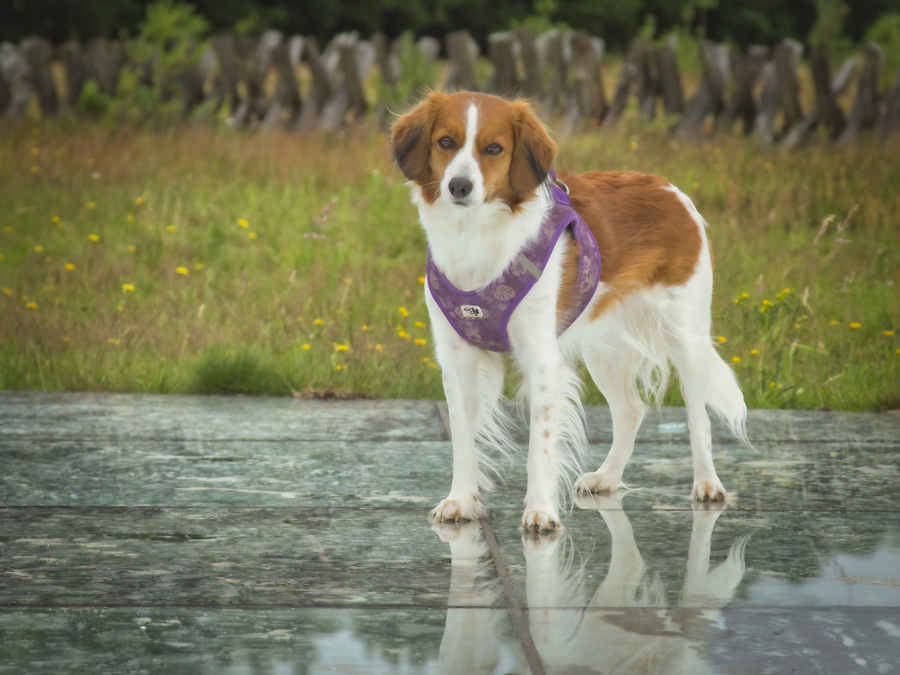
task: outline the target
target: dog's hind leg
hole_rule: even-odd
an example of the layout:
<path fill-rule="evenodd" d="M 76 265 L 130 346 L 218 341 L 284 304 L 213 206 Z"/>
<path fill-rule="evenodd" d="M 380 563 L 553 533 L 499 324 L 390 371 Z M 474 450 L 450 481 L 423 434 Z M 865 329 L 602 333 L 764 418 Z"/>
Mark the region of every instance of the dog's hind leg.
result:
<path fill-rule="evenodd" d="M 629 353 L 623 358 L 619 350 L 610 355 L 597 348 L 587 348 L 584 353 L 585 363 L 592 378 L 608 402 L 613 421 L 613 441 L 606 459 L 596 471 L 584 474 L 574 485 L 577 492 L 607 492 L 616 489 L 621 483 L 625 467 L 633 452 L 636 435 L 645 414 L 645 406 L 636 389 L 635 383 L 638 354 Z"/>

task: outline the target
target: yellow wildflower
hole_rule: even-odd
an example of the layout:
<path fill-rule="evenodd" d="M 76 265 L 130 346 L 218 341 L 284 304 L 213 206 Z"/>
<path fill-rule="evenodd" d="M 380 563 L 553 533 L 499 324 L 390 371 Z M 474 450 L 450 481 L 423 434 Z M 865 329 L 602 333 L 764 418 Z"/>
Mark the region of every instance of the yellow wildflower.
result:
<path fill-rule="evenodd" d="M 725 337 L 720 335 L 716 339 L 717 342 L 722 343 L 726 342 L 727 340 Z"/>
<path fill-rule="evenodd" d="M 137 251 L 137 247 L 134 245 L 128 245 L 126 248 L 129 253 L 134 253 Z"/>
<path fill-rule="evenodd" d="M 861 326 L 862 325 L 858 322 L 851 322 L 849 325 L 850 328 L 856 330 L 854 329 L 859 329 Z"/>
<path fill-rule="evenodd" d="M 420 360 L 424 363 L 429 363 L 431 359 L 428 357 L 424 357 Z"/>
<path fill-rule="evenodd" d="M 1 262 L 4 258 L 3 259 L 3 254 L 0 254 L 0 260 Z"/>
<path fill-rule="evenodd" d="M 361 327 L 364 332 L 365 332 L 370 330 L 370 326 L 365 324 Z"/>
<path fill-rule="evenodd" d="M 349 345 L 339 344 L 335 344 L 335 349 L 338 351 L 346 351 L 350 349 Z"/>
<path fill-rule="evenodd" d="M 762 304 L 764 307 L 768 307 L 773 306 L 773 303 L 767 300 L 768 299 L 763 299 Z"/>
<path fill-rule="evenodd" d="M 237 222 L 240 227 L 245 228 L 249 227 L 249 223 L 247 220 L 243 219 L 239 219 Z"/>
<path fill-rule="evenodd" d="M 742 292 L 740 296 L 741 299 L 747 299 L 750 297 L 748 292 Z"/>
<path fill-rule="evenodd" d="M 133 215 L 129 214 L 126 217 L 126 221 L 129 223 L 131 223 L 135 221 L 135 217 Z"/>
<path fill-rule="evenodd" d="M 13 296 L 14 292 L 13 290 L 7 287 L 3 287 L 3 293 L 9 296 Z"/>
<path fill-rule="evenodd" d="M 91 233 L 93 234 L 88 235 L 89 240 L 96 243 L 100 240 L 100 235 Z"/>
<path fill-rule="evenodd" d="M 127 283 L 122 285 L 123 292 L 134 291 L 134 285 L 129 283 Z"/>
<path fill-rule="evenodd" d="M 741 362 L 741 358 L 737 356 L 734 356 L 730 358 L 732 363 L 737 363 Z"/>
<path fill-rule="evenodd" d="M 183 275 L 189 275 L 189 271 L 186 267 L 180 266 L 176 268 L 176 273 Z"/>
<path fill-rule="evenodd" d="M 773 165 L 771 162 L 767 161 L 763 164 L 764 169 L 768 170 L 766 171 L 770 171 L 773 169 Z"/>
<path fill-rule="evenodd" d="M 119 343 L 119 339 L 113 338 L 108 338 L 107 342 L 110 344 L 114 345 L 118 345 Z"/>
<path fill-rule="evenodd" d="M 297 316 L 296 319 L 298 322 L 302 322 L 305 320 L 304 317 L 300 316 Z"/>
<path fill-rule="evenodd" d="M 837 320 L 831 320 L 830 323 L 831 326 L 835 326 L 839 324 L 839 321 Z"/>
<path fill-rule="evenodd" d="M 37 309 L 38 307 L 37 303 L 33 302 L 27 302 L 26 305 L 27 308 L 32 309 Z"/>
<path fill-rule="evenodd" d="M 313 322 L 317 325 L 323 325 L 324 323 L 324 321 L 322 319 L 318 318 Z"/>
<path fill-rule="evenodd" d="M 56 286 L 52 284 L 48 284 L 50 285 L 45 286 L 45 290 L 52 292 L 56 290 Z"/>
<path fill-rule="evenodd" d="M 32 147 L 30 152 L 32 156 L 37 156 L 41 153 L 40 152 L 39 148 L 36 147 Z"/>
<path fill-rule="evenodd" d="M 166 231 L 171 233 L 176 231 L 176 226 L 174 225 L 170 225 L 165 227 Z"/>
<path fill-rule="evenodd" d="M 69 271 L 71 271 L 75 270 L 75 265 L 71 263 L 67 263 L 65 266 L 65 269 Z"/>
<path fill-rule="evenodd" d="M 248 236 L 251 240 L 253 240 L 257 239 L 257 233 L 255 232 L 250 232 L 249 231 Z"/>
<path fill-rule="evenodd" d="M 636 140 L 631 140 L 629 143 L 629 147 L 631 150 L 635 150 L 638 148 L 638 144 Z"/>
<path fill-rule="evenodd" d="M 424 285 L 425 281 L 425 277 L 423 276 L 418 277 L 418 279 L 419 283 Z"/>
<path fill-rule="evenodd" d="M 753 356 L 755 356 L 759 354 L 759 350 L 755 349 L 752 349 L 749 353 Z"/>
<path fill-rule="evenodd" d="M 884 336 L 890 337 L 894 335 L 895 333 L 895 331 L 891 330 L 884 330 L 883 333 Z"/>
<path fill-rule="evenodd" d="M 92 201 L 88 201 L 85 205 L 87 209 L 95 209 L 96 207 L 96 203 Z"/>
<path fill-rule="evenodd" d="M 40 253 L 44 252 L 44 247 L 40 245 L 36 245 L 34 248 L 34 251 Z"/>
<path fill-rule="evenodd" d="M 52 221 L 54 224 L 59 225 L 61 224 L 61 218 L 58 216 L 53 216 Z"/>
<path fill-rule="evenodd" d="M 62 336 L 62 338 L 61 338 L 63 342 L 69 342 L 69 337 L 67 336 Z"/>
<path fill-rule="evenodd" d="M 801 325 L 799 323 L 795 323 L 794 326 L 795 329 L 801 329 Z"/>
<path fill-rule="evenodd" d="M 196 263 L 195 262 L 194 269 L 198 271 L 202 271 L 204 268 L 205 267 L 204 264 L 200 263 Z"/>
<path fill-rule="evenodd" d="M 409 316 L 409 312 L 406 308 L 401 306 L 402 307 L 398 307 L 398 311 L 403 317 L 407 317 Z"/>
<path fill-rule="evenodd" d="M 8 234 L 12 234 L 14 232 L 14 228 L 10 226 L 8 226 L 4 228 L 4 232 Z"/>
<path fill-rule="evenodd" d="M 410 339 L 410 335 L 405 331 L 401 329 L 401 330 L 398 331 L 398 337 L 405 339 Z"/>
<path fill-rule="evenodd" d="M 311 346 L 310 344 L 306 343 L 302 345 L 302 349 L 307 351 L 310 350 Z"/>
<path fill-rule="evenodd" d="M 419 321 L 415 321 L 414 325 L 415 325 L 416 328 L 425 328 L 425 324 L 423 322 Z"/>
<path fill-rule="evenodd" d="M 335 364 L 335 369 L 339 371 L 346 369 L 347 367 L 346 365 L 338 364 L 336 366 Z"/>
<path fill-rule="evenodd" d="M 375 350 L 378 352 L 382 352 L 383 350 L 383 346 L 380 344 L 376 344 L 375 346 Z"/>
<path fill-rule="evenodd" d="M 36 165 L 34 165 L 30 167 L 30 171 L 32 174 L 36 174 L 40 172 L 40 167 Z"/>
<path fill-rule="evenodd" d="M 146 199 L 144 196 L 138 196 L 135 200 L 135 204 L 137 205 L 141 205 L 145 203 Z"/>
<path fill-rule="evenodd" d="M 427 340 L 425 339 L 418 338 L 414 340 L 415 344 L 419 345 L 423 345 L 427 344 Z"/>
<path fill-rule="evenodd" d="M 900 355 L 900 348 L 899 348 L 895 350 L 895 354 Z"/>

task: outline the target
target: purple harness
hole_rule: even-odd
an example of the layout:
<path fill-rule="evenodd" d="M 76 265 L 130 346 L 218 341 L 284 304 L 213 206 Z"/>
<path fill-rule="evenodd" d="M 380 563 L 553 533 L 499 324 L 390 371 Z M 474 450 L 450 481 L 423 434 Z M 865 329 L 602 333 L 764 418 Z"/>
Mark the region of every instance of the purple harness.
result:
<path fill-rule="evenodd" d="M 579 281 L 575 288 L 575 296 L 571 311 L 557 326 L 557 336 L 561 335 L 582 313 L 592 298 L 600 277 L 600 253 L 593 235 L 580 216 L 570 205 L 567 192 L 558 186 L 555 173 L 551 171 L 553 203 L 535 238 L 526 244 L 500 276 L 480 289 L 467 292 L 458 290 L 437 267 L 429 249 L 426 264 L 426 276 L 432 295 L 445 316 L 460 336 L 472 345 L 494 352 L 511 352 L 507 329 L 510 316 L 540 277 L 548 262 L 558 240 L 564 231 L 570 228 L 579 248 Z"/>

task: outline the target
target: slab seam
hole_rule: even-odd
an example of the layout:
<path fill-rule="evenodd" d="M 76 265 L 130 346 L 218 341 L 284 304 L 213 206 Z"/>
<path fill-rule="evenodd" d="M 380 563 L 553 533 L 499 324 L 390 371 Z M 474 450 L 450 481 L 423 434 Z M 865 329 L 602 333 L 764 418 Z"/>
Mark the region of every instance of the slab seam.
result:
<path fill-rule="evenodd" d="M 485 539 L 492 556 L 508 605 L 508 610 L 514 631 L 519 642 L 522 647 L 532 675 L 545 675 L 544 667 L 531 635 L 527 619 L 517 597 L 498 543 L 491 525 L 487 518 L 481 518 L 480 522 Z"/>

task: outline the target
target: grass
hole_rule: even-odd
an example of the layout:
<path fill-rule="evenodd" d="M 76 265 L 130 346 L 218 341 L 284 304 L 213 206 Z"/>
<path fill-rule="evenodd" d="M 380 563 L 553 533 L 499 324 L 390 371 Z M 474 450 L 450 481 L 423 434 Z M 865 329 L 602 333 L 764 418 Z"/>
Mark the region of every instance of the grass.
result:
<path fill-rule="evenodd" d="M 435 399 L 443 396 L 422 294 L 425 240 L 384 136 L 365 128 L 328 136 L 256 135 L 206 129 L 139 132 L 62 121 L 33 127 L 4 124 L 0 148 L 0 389 L 281 394 L 300 393 Z M 866 139 L 857 147 L 842 150 L 814 145 L 791 154 L 724 134 L 703 145 L 676 142 L 658 125 L 627 121 L 616 132 L 561 139 L 561 165 L 575 170 L 638 170 L 663 175 L 691 196 L 709 222 L 717 269 L 712 313 L 722 355 L 734 365 L 750 406 L 873 410 L 900 409 L 900 264 L 897 215 L 900 209 L 900 143 Z M 672 387 L 665 402 L 680 403 L 677 387 Z M 587 401 L 601 401 L 599 393 L 589 384 Z"/>

